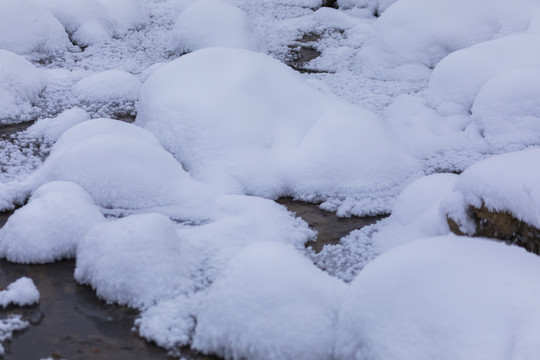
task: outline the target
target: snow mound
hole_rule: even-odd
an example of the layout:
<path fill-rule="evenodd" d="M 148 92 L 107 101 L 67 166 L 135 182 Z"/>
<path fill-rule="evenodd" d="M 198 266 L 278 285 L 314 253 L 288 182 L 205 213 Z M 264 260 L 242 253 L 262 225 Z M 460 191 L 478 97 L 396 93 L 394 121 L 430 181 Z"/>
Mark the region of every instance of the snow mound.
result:
<path fill-rule="evenodd" d="M 304 81 L 300 75 L 278 61 L 266 55 L 240 49 L 208 48 L 181 57 L 155 70 L 143 84 L 136 123 L 155 134 L 167 150 L 175 156 L 194 178 L 227 192 L 249 194 L 273 198 L 283 195 L 291 195 L 308 201 L 327 200 L 327 208 L 340 210 L 342 214 L 368 212 L 383 212 L 389 209 L 392 197 L 412 178 L 419 176 L 418 164 L 399 147 L 388 128 L 372 113 L 332 97 L 327 96 Z M 378 200 L 368 197 L 378 192 Z"/>
<path fill-rule="evenodd" d="M 219 46 L 226 47 L 243 48 L 257 51 L 259 47 L 258 41 L 254 34 L 249 21 L 245 13 L 237 7 L 222 0 L 199 0 L 189 6 L 180 14 L 175 23 L 169 43 L 169 50 L 183 53 L 190 52 L 204 48 Z"/>
<path fill-rule="evenodd" d="M 439 212 L 440 204 L 452 191 L 454 184 L 458 178 L 458 175 L 452 174 L 435 174 L 418 179 L 408 185 L 400 194 L 397 198 L 392 210 L 392 214 L 387 220 L 382 228 L 373 234 L 373 240 L 379 252 L 383 252 L 409 241 L 421 238 L 441 235 L 445 235 L 450 233 L 447 223 L 445 214 Z"/>
<path fill-rule="evenodd" d="M 26 263 L 45 263 L 66 258 L 74 258 L 78 242 L 90 228 L 105 221 L 98 208 L 93 204 L 93 200 L 80 186 L 73 183 L 59 181 L 47 183 L 36 190 L 26 205 L 14 212 L 0 231 L 0 257 L 4 257 L 11 262 Z"/>
<path fill-rule="evenodd" d="M 55 17 L 48 11 L 44 9 L 38 4 L 23 0 L 4 0 L 0 2 L 0 49 L 11 51 L 20 55 L 26 55 L 31 58 L 38 60 L 53 56 L 59 55 L 71 45 L 67 35 L 63 27 Z"/>
<path fill-rule="evenodd" d="M 540 92 L 540 61 L 535 65 L 515 67 L 491 77 L 481 88 L 474 100 L 472 107 L 472 115 L 483 135 L 490 144 L 506 148 L 512 145 L 523 147 L 540 143 L 540 100 L 538 96 Z"/>
<path fill-rule="evenodd" d="M 109 40 L 113 37 L 123 36 L 128 30 L 136 27 L 144 22 L 146 18 L 146 9 L 142 0 L 35 0 L 50 11 L 62 24 L 72 40 L 80 46 L 88 46 L 100 42 Z"/>
<path fill-rule="evenodd" d="M 176 160 L 162 148 L 152 134 L 145 130 L 124 122 L 106 119 L 97 119 L 84 122 L 66 131 L 54 146 L 49 157 L 33 178 L 34 183 L 38 185 L 57 180 L 77 183 L 85 189 L 99 206 L 109 208 L 137 209 L 181 203 L 204 203 L 212 192 L 204 186 L 193 181 Z"/>
<path fill-rule="evenodd" d="M 395 3 L 375 22 L 371 34 L 361 52 L 360 58 L 364 72 L 373 76 L 391 77 L 396 76 L 413 76 L 424 77 L 429 76 L 429 72 L 442 58 L 455 51 L 486 41 L 517 32 L 526 31 L 532 18 L 538 11 L 538 3 L 533 0 L 518 0 L 510 2 L 503 0 L 402 0 Z M 466 78 L 471 74 L 461 74 Z"/>
<path fill-rule="evenodd" d="M 523 249 L 490 240 L 450 236 L 418 240 L 396 248 L 376 259 L 362 271 L 354 282 L 340 312 L 337 330 L 336 359 L 449 359 L 481 359 L 500 360 L 509 359 L 532 360 L 537 358 L 540 350 L 536 335 L 540 330 L 540 311 L 537 305 L 540 298 L 540 288 L 536 275 L 540 270 L 540 263 L 537 256 L 528 253 Z"/>
<path fill-rule="evenodd" d="M 55 118 L 40 119 L 27 129 L 24 132 L 25 136 L 36 138 L 40 138 L 49 143 L 53 143 L 57 141 L 66 130 L 82 122 L 90 119 L 90 118 L 87 112 L 79 108 L 73 108 L 63 112 Z"/>
<path fill-rule="evenodd" d="M 80 102 L 87 110 L 102 116 L 110 114 L 123 114 L 131 116 L 135 115 L 135 104 L 138 99 L 142 84 L 137 77 L 127 72 L 119 70 L 107 70 L 81 79 L 74 87 L 74 94 L 78 97 Z"/>
<path fill-rule="evenodd" d="M 10 284 L 9 284 L 5 290 L 0 291 L 0 304 L 2 307 L 6 307 L 11 304 L 14 304 L 20 306 L 26 306 L 35 304 L 39 302 L 40 295 L 38 290 L 31 279 L 27 277 L 22 277 Z M 1 342 L 5 339 L 0 339 Z"/>
<path fill-rule="evenodd" d="M 78 282 L 91 285 L 96 290 L 97 295 L 109 301 L 136 307 L 152 304 L 157 298 L 174 291 L 185 278 L 182 274 L 183 257 L 181 240 L 176 233 L 174 225 L 167 216 L 156 214 L 142 214 L 128 217 L 96 226 L 85 236 L 77 250 L 77 263 L 75 271 L 75 278 Z M 118 274 L 129 274 L 129 276 L 118 276 Z"/>
<path fill-rule="evenodd" d="M 0 49 L 0 124 L 19 122 L 29 120 L 32 116 L 33 104 L 37 99 L 40 92 L 44 89 L 46 84 L 42 72 L 35 67 L 23 57 L 9 51 Z"/>
<path fill-rule="evenodd" d="M 540 40 L 540 34 L 534 33 L 521 33 L 478 44 L 451 54 L 438 63 L 431 75 L 428 88 L 428 95 L 433 107 L 437 108 L 443 114 L 466 113 L 470 111 L 476 97 L 484 84 L 493 77 L 498 75 L 505 71 L 515 67 L 529 65 L 540 64 L 540 51 L 536 45 Z"/>
<path fill-rule="evenodd" d="M 334 340 L 332 336 L 340 300 L 346 288 L 344 284 L 319 270 L 291 246 L 278 243 L 258 243 L 247 248 L 234 257 L 211 287 L 198 318 L 193 347 L 206 353 L 213 353 L 226 358 L 238 359 L 249 358 L 265 360 L 274 359 L 327 359 L 332 358 Z"/>
<path fill-rule="evenodd" d="M 530 166 L 526 164 L 536 164 L 540 159 L 540 148 L 532 148 L 526 150 L 498 155 L 476 163 L 461 174 L 454 187 L 453 191 L 441 206 L 441 210 L 456 220 L 463 230 L 467 233 L 474 232 L 474 224 L 467 214 L 469 205 L 480 209 L 483 203 L 489 210 L 501 212 L 510 212 L 514 217 L 540 229 L 540 186 L 540 170 L 535 166 Z"/>

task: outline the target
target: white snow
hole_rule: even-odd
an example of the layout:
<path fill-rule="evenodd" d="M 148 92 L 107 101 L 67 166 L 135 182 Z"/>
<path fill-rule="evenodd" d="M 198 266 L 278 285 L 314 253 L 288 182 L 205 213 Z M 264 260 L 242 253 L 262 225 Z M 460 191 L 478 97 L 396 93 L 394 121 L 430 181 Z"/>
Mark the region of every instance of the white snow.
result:
<path fill-rule="evenodd" d="M 475 164 L 462 173 L 457 180 L 452 193 L 442 205 L 442 211 L 456 221 L 467 234 L 475 231 L 467 212 L 469 206 L 479 208 L 484 204 L 488 209 L 501 212 L 508 211 L 516 218 L 540 229 L 540 190 L 538 186 L 540 179 L 540 172 L 537 167 L 528 164 L 536 164 L 540 159 L 540 148 L 532 148 L 526 150 L 498 155 Z"/>
<path fill-rule="evenodd" d="M 277 243 L 260 243 L 248 247 L 233 258 L 211 287 L 198 319 L 193 343 L 193 347 L 206 353 L 214 353 L 226 358 L 239 359 L 245 358 L 266 360 L 273 359 L 332 359 L 334 339 L 332 335 L 341 298 L 347 287 L 338 280 L 331 277 L 315 267 L 291 246 Z"/>
<path fill-rule="evenodd" d="M 237 7 L 223 0 L 200 0 L 195 2 L 182 11 L 175 23 L 169 43 L 169 47 L 171 51 L 176 51 L 181 53 L 194 51 L 207 47 L 214 47 L 218 46 L 225 47 L 243 48 L 257 51 L 259 48 L 259 42 L 254 34 L 249 20 L 244 12 Z"/>
<path fill-rule="evenodd" d="M 441 59 L 451 53 L 478 43 L 510 34 L 527 30 L 529 23 L 538 10 L 538 3 L 533 0 L 518 0 L 510 2 L 505 0 L 401 0 L 396 2 L 384 12 L 374 25 L 368 40 L 362 50 L 360 60 L 364 71 L 373 76 L 390 78 L 395 77 L 410 77 L 413 72 L 415 77 L 429 76 L 429 69 L 433 68 Z"/>
<path fill-rule="evenodd" d="M 46 59 L 51 56 L 59 56 L 71 46 L 66 32 L 58 20 L 48 11 L 43 8 L 37 3 L 25 0 L 2 0 L 0 3 L 0 49 L 11 51 L 20 55 L 26 55 L 30 58 L 35 59 Z"/>
<path fill-rule="evenodd" d="M 39 302 L 40 294 L 31 278 L 26 277 L 22 277 L 8 285 L 6 289 L 0 291 L 0 305 L 4 308 L 11 304 L 14 304 L 20 306 L 26 306 L 35 304 Z M 5 339 L 0 339 L 0 342 L 4 340 Z"/>
<path fill-rule="evenodd" d="M 353 283 L 341 309 L 337 328 L 336 359 L 343 359 L 491 359 L 509 359 L 532 360 L 537 358 L 540 348 L 536 336 L 540 330 L 540 312 L 537 306 L 540 296 L 540 289 L 536 277 L 540 267 L 538 257 L 521 249 L 491 240 L 449 236 L 418 240 L 396 248 L 379 257 L 364 269 Z"/>
<path fill-rule="evenodd" d="M 446 215 L 450 214 L 466 232 L 472 229 L 467 207 L 485 205 L 492 210 L 508 211 L 532 226 L 540 227 L 538 179 L 539 143 L 540 6 L 537 0 L 337 0 L 338 8 L 321 7 L 323 0 L 0 0 L 0 210 L 17 209 L 0 232 L 0 257 L 28 264 L 75 258 L 77 281 L 91 285 L 103 300 L 133 306 L 141 312 L 134 325 L 140 336 L 174 352 L 185 345 L 228 358 L 287 359 L 538 359 L 539 323 L 538 258 L 522 250 L 492 241 L 449 236 Z M 391 213 L 390 217 L 351 233 L 316 255 L 304 246 L 315 234 L 304 222 L 271 200 L 283 195 L 313 202 L 340 216 Z M 28 325 L 19 318 L 0 319 L 0 338 Z M 133 119 L 137 114 L 135 125 L 108 118 Z M 321 55 L 304 63 L 301 54 Z M 282 63 L 309 72 L 300 74 Z M 33 120 L 34 124 L 11 124 Z"/>
<path fill-rule="evenodd" d="M 20 315 L 12 315 L 5 318 L 0 318 L 0 356 L 3 356 L 5 352 L 2 342 L 12 339 L 13 332 L 22 330 L 28 327 L 29 323 L 23 320 Z"/>
<path fill-rule="evenodd" d="M 48 9 L 62 24 L 71 38 L 77 45 L 84 46 L 92 45 L 98 42 L 109 41 L 114 36 L 122 36 L 130 29 L 142 24 L 146 19 L 146 10 L 143 0 L 33 0 L 37 3 Z"/>
<path fill-rule="evenodd" d="M 119 70 L 107 70 L 81 79 L 74 87 L 75 94 L 84 102 L 92 103 L 93 102 L 99 102 L 118 101 L 116 102 L 130 101 L 135 102 L 138 98 L 142 84 L 135 76 L 127 72 Z"/>
<path fill-rule="evenodd" d="M 12 52 L 6 50 L 0 49 L 0 124 L 19 122 L 26 120 L 31 117 L 32 107 L 32 103 L 36 101 L 39 94 L 44 88 L 46 84 L 41 71 L 24 58 Z"/>
<path fill-rule="evenodd" d="M 538 96 L 540 92 L 540 62 L 534 65 L 513 67 L 494 76 L 484 83 L 474 100 L 472 107 L 472 117 L 488 142 L 494 146 L 499 146 L 508 149 L 511 145 L 521 147 L 540 143 L 540 100 Z"/>
<path fill-rule="evenodd" d="M 37 121 L 24 132 L 24 135 L 33 138 L 42 138 L 45 142 L 53 143 L 57 141 L 66 130 L 82 122 L 90 119 L 90 118 L 87 112 L 79 108 L 73 108 L 63 112 L 55 118 L 51 118 L 41 119 Z"/>
<path fill-rule="evenodd" d="M 397 144 L 388 128 L 374 114 L 322 93 L 307 83 L 295 72 L 266 55 L 238 49 L 210 48 L 191 53 L 155 70 L 143 84 L 136 123 L 154 133 L 165 147 L 176 157 L 195 179 L 212 185 L 226 192 L 250 194 L 267 197 L 289 195 L 308 200 L 326 200 L 325 206 L 343 214 L 385 211 L 390 205 L 385 195 L 392 196 L 407 182 L 418 175 L 419 165 Z M 368 198 L 372 193 L 378 193 L 379 199 Z"/>
<path fill-rule="evenodd" d="M 441 203 L 452 191 L 454 184 L 458 178 L 458 175 L 452 174 L 434 174 L 419 179 L 407 186 L 400 194 L 397 198 L 392 210 L 392 212 L 385 225 L 373 235 L 373 241 L 379 252 L 383 252 L 412 240 L 421 238 L 441 235 L 445 235 L 450 233 L 447 223 L 445 214 L 438 211 Z"/>
<path fill-rule="evenodd" d="M 519 33 L 483 43 L 452 53 L 437 64 L 430 78 L 428 95 L 432 105 L 442 113 L 450 114 L 470 112 L 475 98 L 485 83 L 491 78 L 514 67 L 536 64 L 540 63 L 540 52 L 536 45 L 540 39 L 540 34 L 532 33 Z"/>
<path fill-rule="evenodd" d="M 25 263 L 45 263 L 66 258 L 73 258 L 78 244 L 86 232 L 95 225 L 105 221 L 99 210 L 94 204 L 92 198 L 78 185 L 68 182 L 57 181 L 47 183 L 36 190 L 27 204 L 15 212 L 0 231 L 0 256 L 12 262 Z"/>

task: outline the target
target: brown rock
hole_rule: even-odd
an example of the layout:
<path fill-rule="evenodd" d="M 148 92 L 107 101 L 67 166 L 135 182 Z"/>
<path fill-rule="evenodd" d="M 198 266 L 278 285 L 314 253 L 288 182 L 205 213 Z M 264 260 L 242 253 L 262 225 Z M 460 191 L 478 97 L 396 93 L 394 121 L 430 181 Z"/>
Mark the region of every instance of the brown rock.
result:
<path fill-rule="evenodd" d="M 469 207 L 468 211 L 469 215 L 474 220 L 476 227 L 475 232 L 470 236 L 492 238 L 500 240 L 523 247 L 527 250 L 540 256 L 540 229 L 528 224 L 523 221 L 516 218 L 510 213 L 506 211 L 496 211 L 488 209 L 484 204 L 479 208 Z M 451 231 L 458 235 L 466 235 L 460 231 L 458 223 L 447 215 L 447 221 Z"/>

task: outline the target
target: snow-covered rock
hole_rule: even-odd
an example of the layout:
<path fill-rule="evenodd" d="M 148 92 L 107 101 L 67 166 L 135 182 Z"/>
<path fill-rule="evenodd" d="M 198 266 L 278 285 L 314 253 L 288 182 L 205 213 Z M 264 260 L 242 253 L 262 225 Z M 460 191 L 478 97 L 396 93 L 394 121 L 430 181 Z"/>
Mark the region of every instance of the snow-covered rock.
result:
<path fill-rule="evenodd" d="M 326 208 L 339 209 L 343 214 L 387 211 L 392 198 L 406 182 L 419 175 L 417 162 L 401 149 L 384 123 L 372 113 L 335 98 L 327 96 L 304 81 L 301 76 L 283 64 L 266 55 L 239 49 L 208 48 L 183 56 L 155 70 L 143 84 L 136 122 L 156 135 L 164 146 L 178 159 L 194 178 L 228 192 L 273 197 L 289 195 L 308 200 L 328 200 Z M 378 192 L 378 199 L 358 200 Z"/>
<path fill-rule="evenodd" d="M 41 91 L 45 88 L 46 83 L 42 72 L 21 56 L 9 51 L 0 49 L 0 123 L 9 123 L 18 122 L 30 119 L 33 105 Z"/>
<path fill-rule="evenodd" d="M 489 210 L 499 212 L 508 212 L 521 221 L 540 229 L 540 170 L 532 164 L 537 164 L 540 159 L 540 148 L 532 148 L 522 151 L 497 155 L 475 164 L 461 174 L 455 184 L 453 191 L 441 206 L 441 210 L 458 224 L 462 232 L 473 234 L 475 230 L 475 224 L 468 214 L 469 205 L 478 209 L 484 205 Z"/>
<path fill-rule="evenodd" d="M 73 258 L 78 244 L 84 235 L 91 227 L 105 221 L 99 210 L 94 204 L 92 198 L 77 184 L 59 181 L 45 184 L 36 190 L 26 205 L 14 212 L 0 231 L 0 257 L 4 257 L 11 262 L 26 263 L 45 263 L 66 258 Z"/>
<path fill-rule="evenodd" d="M 83 187 L 92 197 L 98 206 L 111 208 L 137 209 L 183 203 L 187 206 L 194 203 L 204 203 L 213 192 L 194 181 L 176 160 L 162 148 L 156 138 L 149 132 L 131 124 L 109 119 L 96 119 L 81 123 L 66 131 L 54 146 L 49 157 L 32 179 L 34 186 L 57 180 L 74 182 Z"/>
<path fill-rule="evenodd" d="M 520 33 L 481 43 L 450 54 L 439 62 L 433 71 L 429 81 L 428 94 L 431 104 L 443 114 L 468 113 L 471 109 L 475 99 L 484 84 L 493 77 L 498 75 L 505 71 L 515 67 L 522 66 L 540 64 L 540 50 L 536 45 L 540 40 L 540 34 L 534 33 Z"/>
<path fill-rule="evenodd" d="M 483 135 L 491 145 L 507 149 L 511 146 L 518 147 L 540 144 L 540 99 L 538 95 L 540 91 L 540 60 L 534 65 L 513 67 L 494 76 L 484 83 L 475 98 L 471 109 L 473 119 L 477 124 Z"/>
<path fill-rule="evenodd" d="M 11 51 L 20 55 L 25 55 L 30 58 L 38 60 L 53 56 L 59 55 L 71 45 L 68 36 L 60 22 L 48 11 L 43 8 L 38 4 L 31 1 L 23 0 L 2 0 L 0 3 L 0 49 Z"/>
<path fill-rule="evenodd" d="M 141 24 L 145 21 L 146 15 L 146 9 L 143 1 L 139 0 L 32 0 L 49 10 L 62 24 L 73 41 L 82 46 L 88 46 L 103 41 L 108 41 L 114 36 L 123 36 L 128 30 Z"/>
<path fill-rule="evenodd" d="M 538 3 L 533 0 L 519 0 L 511 2 L 504 0 L 401 0 L 396 2 L 384 12 L 374 25 L 370 36 L 362 50 L 360 60 L 364 71 L 373 76 L 386 77 L 428 77 L 430 71 L 442 58 L 455 51 L 486 41 L 517 32 L 526 31 L 531 20 L 538 11 Z M 459 76 L 469 77 L 468 73 Z"/>
<path fill-rule="evenodd" d="M 14 304 L 20 306 L 26 306 L 35 304 L 39 302 L 40 294 L 34 283 L 30 278 L 26 277 L 22 277 L 10 284 L 9 284 L 5 290 L 0 291 L 0 304 L 2 307 L 6 307 L 11 304 Z M 0 339 L 1 342 L 5 339 Z"/>
<path fill-rule="evenodd" d="M 448 227 L 445 214 L 439 212 L 440 204 L 451 192 L 458 177 L 456 174 L 434 174 L 416 180 L 405 188 L 397 198 L 390 216 L 383 227 L 373 234 L 373 241 L 379 252 L 384 252 L 409 241 L 422 238 L 448 234 L 450 231 Z"/>
<path fill-rule="evenodd" d="M 263 360 L 278 359 L 327 359 L 332 358 L 334 340 L 332 336 L 339 306 L 346 289 L 344 284 L 319 270 L 291 246 L 273 242 L 256 244 L 247 248 L 234 257 L 211 287 L 198 319 L 193 343 L 193 347 L 206 353 L 214 353 L 227 358 L 236 359 L 250 358 Z"/>
<path fill-rule="evenodd" d="M 87 112 L 79 108 L 73 108 L 63 112 L 54 118 L 40 119 L 27 129 L 25 130 L 24 134 L 29 137 L 41 139 L 49 143 L 53 143 L 57 141 L 66 130 L 84 121 L 91 120 Z"/>
<path fill-rule="evenodd" d="M 443 359 L 489 359 L 502 360 L 509 359 L 532 360 L 537 358 L 540 348 L 536 335 L 540 330 L 540 311 L 537 305 L 540 300 L 540 288 L 536 275 L 540 270 L 540 263 L 537 256 L 527 253 L 522 249 L 489 240 L 450 236 L 418 240 L 396 248 L 377 258 L 362 271 L 352 285 L 339 317 L 335 359 Z"/>
<path fill-rule="evenodd" d="M 243 48 L 257 51 L 259 48 L 258 40 L 255 36 L 249 20 L 244 12 L 237 7 L 223 0 L 200 0 L 185 8 L 177 19 L 174 26 L 169 43 L 170 51 L 189 52 L 201 49 L 207 47 L 226 47 Z"/>
<path fill-rule="evenodd" d="M 83 78 L 74 85 L 74 93 L 78 98 L 82 106 L 92 112 L 102 116 L 108 115 L 131 116 L 135 115 L 135 103 L 137 102 L 142 84 L 137 77 L 127 72 L 119 70 L 107 70 Z"/>

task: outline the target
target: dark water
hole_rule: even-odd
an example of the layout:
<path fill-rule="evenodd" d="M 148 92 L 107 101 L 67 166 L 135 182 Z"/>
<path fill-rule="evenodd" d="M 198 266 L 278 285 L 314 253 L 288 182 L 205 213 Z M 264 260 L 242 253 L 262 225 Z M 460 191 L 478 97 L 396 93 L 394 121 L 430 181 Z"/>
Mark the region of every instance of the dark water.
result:
<path fill-rule="evenodd" d="M 376 216 L 356 217 L 352 216 L 347 218 L 339 217 L 334 213 L 325 211 L 321 209 L 315 204 L 292 200 L 291 198 L 281 198 L 276 201 L 285 206 L 291 211 L 308 223 L 310 227 L 318 231 L 317 241 L 310 242 L 306 245 L 312 247 L 315 252 L 320 252 L 325 244 L 337 244 L 341 238 L 349 233 L 353 230 L 358 229 L 373 224 L 387 215 Z"/>

